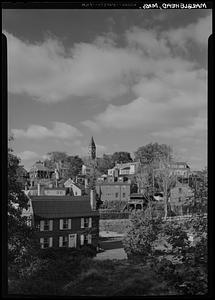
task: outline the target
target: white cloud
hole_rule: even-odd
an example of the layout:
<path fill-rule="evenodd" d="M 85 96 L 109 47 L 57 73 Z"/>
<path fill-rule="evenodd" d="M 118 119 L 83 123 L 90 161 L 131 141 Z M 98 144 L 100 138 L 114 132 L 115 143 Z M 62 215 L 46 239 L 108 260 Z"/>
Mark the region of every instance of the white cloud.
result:
<path fill-rule="evenodd" d="M 49 129 L 44 126 L 36 125 L 30 125 L 27 130 L 19 129 L 12 129 L 12 133 L 14 134 L 15 138 L 22 138 L 41 139 L 48 138 L 69 139 L 73 139 L 82 136 L 82 133 L 76 128 L 68 124 L 59 122 L 53 122 L 53 128 Z"/>
<path fill-rule="evenodd" d="M 199 19 L 196 23 L 190 24 L 183 28 L 179 28 L 170 30 L 163 35 L 168 39 L 168 40 L 171 44 L 175 45 L 184 49 L 185 49 L 185 46 L 186 42 L 190 40 L 195 42 L 196 43 L 200 46 L 207 46 L 208 40 L 209 35 L 212 33 L 212 15 L 208 13 L 208 16 Z"/>
<path fill-rule="evenodd" d="M 126 38 L 130 46 L 135 46 L 141 49 L 145 55 L 147 55 L 151 57 L 156 57 L 169 56 L 171 53 L 170 49 L 167 45 L 167 41 L 161 37 L 158 37 L 158 35 L 155 31 L 151 30 L 146 30 L 142 28 L 134 27 L 132 29 L 126 32 Z"/>
<path fill-rule="evenodd" d="M 9 92 L 20 94 L 25 93 L 38 100 L 43 102 L 50 103 L 62 101 L 72 96 L 89 97 L 96 97 L 107 100 L 125 94 L 128 90 L 128 84 L 127 74 L 139 68 L 141 63 L 141 59 L 137 54 L 125 49 L 117 48 L 109 42 L 105 42 L 101 39 L 98 39 L 91 44 L 83 43 L 76 44 L 70 51 L 66 52 L 63 46 L 57 40 L 48 40 L 38 44 L 31 44 L 21 40 L 9 33 L 5 32 L 8 40 L 9 88 Z"/>
<path fill-rule="evenodd" d="M 138 84 L 144 76 L 151 76 L 159 71 L 168 72 L 193 68 L 194 64 L 173 55 L 172 46 L 182 46 L 186 48 L 188 40 L 195 41 L 199 47 L 206 45 L 208 36 L 211 32 L 211 14 L 206 17 L 200 19 L 195 23 L 188 26 L 167 31 L 161 31 L 147 30 L 144 28 L 134 27 L 126 31 L 124 36 L 125 42 L 124 48 L 117 46 L 117 36 L 111 32 L 98 37 L 91 43 L 84 43 L 74 44 L 71 49 L 65 49 L 63 45 L 58 41 L 50 38 L 40 43 L 32 43 L 22 40 L 5 31 L 8 40 L 9 86 L 9 92 L 17 94 L 27 94 L 32 98 L 47 103 L 51 103 L 58 102 L 70 99 L 74 96 L 93 98 L 109 101 L 128 93 L 133 86 Z"/>
<path fill-rule="evenodd" d="M 24 151 L 20 153 L 19 153 L 16 155 L 22 159 L 20 160 L 30 160 L 35 159 L 39 157 L 39 153 L 38 155 L 36 152 L 28 150 Z"/>

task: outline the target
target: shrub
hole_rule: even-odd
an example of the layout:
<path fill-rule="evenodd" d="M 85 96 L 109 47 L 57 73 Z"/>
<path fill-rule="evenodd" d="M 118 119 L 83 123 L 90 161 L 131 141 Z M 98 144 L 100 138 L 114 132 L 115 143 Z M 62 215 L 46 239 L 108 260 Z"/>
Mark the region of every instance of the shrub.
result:
<path fill-rule="evenodd" d="M 109 212 L 107 211 L 103 212 L 105 211 L 100 211 L 100 219 L 128 219 L 130 214 L 131 213 L 125 212 L 109 211 Z"/>
<path fill-rule="evenodd" d="M 130 221 L 132 222 L 128 228 L 127 234 L 123 240 L 124 249 L 128 256 L 129 257 L 136 256 L 140 256 L 144 259 L 152 255 L 153 247 L 153 242 L 156 240 L 159 226 L 158 226 L 160 222 L 159 219 L 152 219 L 150 210 L 146 209 L 145 211 L 141 211 L 132 213 Z"/>

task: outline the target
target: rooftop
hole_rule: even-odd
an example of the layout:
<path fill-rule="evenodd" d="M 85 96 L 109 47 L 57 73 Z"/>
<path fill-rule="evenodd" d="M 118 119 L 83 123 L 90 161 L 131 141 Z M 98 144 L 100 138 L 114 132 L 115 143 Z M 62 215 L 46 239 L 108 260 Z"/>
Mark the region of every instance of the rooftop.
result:
<path fill-rule="evenodd" d="M 90 201 L 88 196 L 63 196 L 65 197 L 59 196 L 31 196 L 33 210 L 35 215 L 42 218 L 65 218 L 76 217 L 95 216 L 99 216 L 98 211 L 91 211 Z"/>

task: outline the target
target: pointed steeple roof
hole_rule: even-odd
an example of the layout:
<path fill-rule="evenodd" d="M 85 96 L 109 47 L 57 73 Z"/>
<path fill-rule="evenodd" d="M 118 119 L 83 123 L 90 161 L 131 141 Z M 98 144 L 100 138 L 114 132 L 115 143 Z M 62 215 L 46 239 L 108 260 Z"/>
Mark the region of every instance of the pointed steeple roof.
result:
<path fill-rule="evenodd" d="M 95 143 L 92 135 L 90 145 L 91 147 L 95 147 Z"/>

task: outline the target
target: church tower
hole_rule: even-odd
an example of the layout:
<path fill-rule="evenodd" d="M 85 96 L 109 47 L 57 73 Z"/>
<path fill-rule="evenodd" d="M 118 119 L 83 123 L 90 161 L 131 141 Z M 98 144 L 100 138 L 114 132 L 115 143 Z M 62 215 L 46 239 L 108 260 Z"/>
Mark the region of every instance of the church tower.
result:
<path fill-rule="evenodd" d="M 89 154 L 90 159 L 95 160 L 96 156 L 96 147 L 93 137 L 92 137 L 88 148 Z"/>

